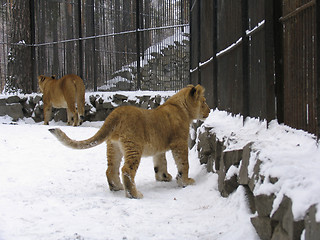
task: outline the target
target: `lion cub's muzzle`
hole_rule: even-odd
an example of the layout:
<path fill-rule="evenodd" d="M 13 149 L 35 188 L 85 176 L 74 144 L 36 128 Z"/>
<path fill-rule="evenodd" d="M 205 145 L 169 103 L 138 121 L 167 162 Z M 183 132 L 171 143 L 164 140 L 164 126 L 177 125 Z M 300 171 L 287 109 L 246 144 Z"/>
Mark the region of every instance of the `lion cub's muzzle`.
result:
<path fill-rule="evenodd" d="M 209 106 L 205 103 L 202 107 L 202 119 L 200 120 L 203 120 L 207 118 L 209 116 L 210 110 Z"/>

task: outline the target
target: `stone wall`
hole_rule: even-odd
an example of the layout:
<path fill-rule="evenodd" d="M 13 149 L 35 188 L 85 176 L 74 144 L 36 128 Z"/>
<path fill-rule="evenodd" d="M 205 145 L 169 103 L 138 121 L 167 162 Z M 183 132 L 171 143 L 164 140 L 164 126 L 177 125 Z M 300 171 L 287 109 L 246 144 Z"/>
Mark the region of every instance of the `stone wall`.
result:
<path fill-rule="evenodd" d="M 104 121 L 105 119 L 115 107 L 126 105 L 131 105 L 147 109 L 154 108 L 158 106 L 173 94 L 173 92 L 169 92 L 165 95 L 160 95 L 156 93 L 144 94 L 140 91 L 140 96 L 133 97 L 129 97 L 128 94 L 115 92 L 110 94 L 102 93 L 86 93 L 85 116 L 84 121 Z M 4 116 L 7 115 L 11 117 L 13 121 L 25 118 L 32 118 L 35 122 L 39 122 L 43 121 L 43 109 L 42 94 L 35 94 L 31 95 L 11 96 L 0 99 L 0 116 Z M 56 122 L 59 121 L 67 122 L 67 116 L 66 109 L 54 109 L 53 107 L 52 117 Z"/>
<path fill-rule="evenodd" d="M 300 239 L 303 231 L 304 231 L 305 240 L 312 240 L 319 239 L 320 233 L 320 223 L 316 221 L 316 206 L 311 206 L 307 212 L 303 220 L 299 221 L 294 221 L 292 210 L 292 201 L 289 197 L 285 196 L 277 209 L 273 212 L 273 202 L 275 198 L 274 194 L 268 195 L 261 195 L 255 196 L 253 192 L 255 185 L 265 178 L 260 172 L 260 166 L 261 162 L 258 158 L 253 169 L 253 174 L 249 174 L 249 159 L 253 149 L 251 149 L 252 143 L 247 144 L 244 148 L 231 151 L 225 151 L 225 146 L 224 142 L 218 140 L 214 133 L 211 132 L 212 128 L 204 128 L 204 132 L 198 133 L 197 151 L 198 150 L 200 162 L 206 164 L 207 170 L 218 174 L 218 189 L 223 197 L 227 197 L 241 185 L 245 187 L 250 210 L 257 216 L 251 218 L 251 222 L 255 228 L 259 236 L 262 240 L 277 239 L 283 240 L 288 239 Z M 268 180 L 274 185 L 279 179 L 273 178 Z M 256 157 L 260 154 L 254 154 Z"/>

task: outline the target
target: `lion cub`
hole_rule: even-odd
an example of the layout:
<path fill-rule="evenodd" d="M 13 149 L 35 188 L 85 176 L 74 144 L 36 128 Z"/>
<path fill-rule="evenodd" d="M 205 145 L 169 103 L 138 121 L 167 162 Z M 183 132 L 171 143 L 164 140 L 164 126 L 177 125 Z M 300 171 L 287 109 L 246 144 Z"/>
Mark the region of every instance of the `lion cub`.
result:
<path fill-rule="evenodd" d="M 57 108 L 67 108 L 68 125 L 77 126 L 81 124 L 84 117 L 85 95 L 85 87 L 82 79 L 78 76 L 73 74 L 69 74 L 59 79 L 55 79 L 55 76 L 49 77 L 42 75 L 38 76 L 38 81 L 40 90 L 43 94 L 44 112 L 44 124 L 48 126 L 52 111 L 52 107 Z"/>
<path fill-rule="evenodd" d="M 106 172 L 110 190 L 116 191 L 124 189 L 127 197 L 132 198 L 141 198 L 144 196 L 137 190 L 134 179 L 142 156 L 153 156 L 155 176 L 156 180 L 161 181 L 171 181 L 172 177 L 167 170 L 167 161 L 165 155 L 166 151 L 171 150 L 178 169 L 177 181 L 179 186 L 186 186 L 194 183 L 193 179 L 188 177 L 189 166 L 188 159 L 188 139 L 190 123 L 195 119 L 204 119 L 208 117 L 210 110 L 207 104 L 204 95 L 204 88 L 198 84 L 195 88 L 193 85 L 188 85 L 170 98 L 162 105 L 155 109 L 151 110 L 147 110 L 131 106 L 124 106 L 116 108 L 106 119 L 103 125 L 95 135 L 87 140 L 77 141 L 70 139 L 60 128 L 48 130 L 59 139 L 64 145 L 77 149 L 84 149 L 94 147 L 103 142 L 107 142 L 107 152 L 108 168 Z M 119 168 L 123 156 L 124 158 L 124 164 L 122 168 L 122 185 L 119 175 Z"/>

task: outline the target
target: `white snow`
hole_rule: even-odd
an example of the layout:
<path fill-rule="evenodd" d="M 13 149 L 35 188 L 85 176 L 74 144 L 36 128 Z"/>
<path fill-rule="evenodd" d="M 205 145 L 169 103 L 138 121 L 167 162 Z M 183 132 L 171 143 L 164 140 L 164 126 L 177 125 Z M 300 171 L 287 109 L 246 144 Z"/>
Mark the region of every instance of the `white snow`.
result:
<path fill-rule="evenodd" d="M 195 148 L 190 151 L 190 176 L 196 180 L 196 184 L 185 188 L 178 187 L 175 180 L 169 183 L 155 181 L 152 158 L 143 158 L 137 173 L 136 182 L 138 190 L 144 194 L 144 199 L 136 200 L 126 198 L 124 192 L 110 192 L 105 176 L 106 164 L 106 148 L 105 144 L 86 150 L 75 150 L 65 147 L 53 137 L 47 129 L 58 126 L 71 137 L 77 139 L 83 139 L 93 135 L 103 122 L 84 123 L 81 127 L 69 127 L 62 123 L 51 122 L 48 127 L 27 118 L 12 126 L 10 117 L 0 117 L 0 124 L 0 170 L 0 240 L 61 239 L 88 239 L 92 240 L 113 239 L 186 239 L 259 239 L 250 221 L 250 214 L 246 203 L 244 191 L 241 187 L 228 198 L 222 198 L 217 188 L 217 174 L 207 173 L 204 166 L 200 165 Z M 176 177 L 177 171 L 171 153 L 167 153 L 169 173 Z"/>
<path fill-rule="evenodd" d="M 273 206 L 273 212 L 277 209 L 284 195 L 290 197 L 293 202 L 292 209 L 295 220 L 301 220 L 310 206 L 316 204 L 318 211 L 315 219 L 320 222 L 320 151 L 319 144 L 315 136 L 304 131 L 294 129 L 282 124 L 279 124 L 274 120 L 268 124 L 264 121 L 252 118 L 248 118 L 243 122 L 242 116 L 233 116 L 224 111 L 215 110 L 210 113 L 203 126 L 212 127 L 211 131 L 216 133 L 218 138 L 225 141 L 226 151 L 230 150 L 243 148 L 248 142 L 254 142 L 252 147 L 254 151 L 251 153 L 249 165 L 249 175 L 253 173 L 253 169 L 257 159 L 262 161 L 260 173 L 266 177 L 264 183 L 258 183 L 254 190 L 254 195 L 264 194 L 268 195 L 274 193 L 276 196 Z M 269 183 L 269 177 L 277 178 L 280 180 L 275 184 Z M 231 169 L 229 175 L 231 175 L 237 169 Z"/>
<path fill-rule="evenodd" d="M 0 170 L 0 240 L 59 239 L 157 239 L 259 239 L 250 221 L 251 216 L 242 186 L 227 198 L 221 198 L 217 184 L 217 173 L 207 173 L 205 166 L 200 165 L 195 147 L 190 151 L 189 160 L 190 166 L 189 175 L 196 180 L 196 184 L 185 188 L 178 187 L 175 180 L 169 183 L 155 182 L 152 158 L 143 158 L 137 173 L 136 180 L 137 188 L 145 195 L 142 200 L 127 199 L 123 191 L 117 192 L 109 191 L 105 176 L 106 164 L 106 146 L 102 144 L 94 148 L 83 150 L 75 150 L 65 147 L 52 136 L 47 129 L 58 126 L 72 138 L 80 140 L 92 136 L 103 122 L 86 122 L 80 127 L 69 127 L 60 122 L 52 122 L 47 126 L 25 119 L 12 126 L 10 117 L 0 117 Z M 253 168 L 256 155 L 262 161 L 261 170 L 265 176 L 279 177 L 279 181 L 273 185 L 266 181 L 256 187 L 255 194 L 264 193 L 276 193 L 274 208 L 280 203 L 284 193 L 293 199 L 293 211 L 295 219 L 300 219 L 311 204 L 316 204 L 319 210 L 320 197 L 320 152 L 317 141 L 313 135 L 281 125 L 274 121 L 269 124 L 247 117 L 244 126 L 242 116 L 233 116 L 223 111 L 214 110 L 203 125 L 212 127 L 220 140 L 224 139 L 228 150 L 239 149 L 249 142 L 254 142 L 249 167 Z M 167 155 L 169 172 L 175 177 L 177 171 L 172 156 L 169 151 Z M 232 167 L 230 175 L 239 170 Z M 318 210 L 316 221 L 320 221 L 320 215 Z"/>

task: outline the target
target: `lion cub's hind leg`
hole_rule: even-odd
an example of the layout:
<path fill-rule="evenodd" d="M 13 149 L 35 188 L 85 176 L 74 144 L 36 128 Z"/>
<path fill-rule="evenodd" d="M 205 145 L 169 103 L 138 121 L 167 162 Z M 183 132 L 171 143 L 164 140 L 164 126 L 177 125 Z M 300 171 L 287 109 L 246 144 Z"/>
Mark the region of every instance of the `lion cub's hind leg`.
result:
<path fill-rule="evenodd" d="M 67 114 L 68 121 L 68 125 L 77 126 L 79 125 L 79 118 L 78 113 L 74 104 L 76 103 L 68 103 Z"/>
<path fill-rule="evenodd" d="M 71 111 L 70 112 L 69 108 L 67 108 L 67 123 L 70 127 L 73 123 L 73 117 Z"/>
<path fill-rule="evenodd" d="M 49 122 L 51 118 L 52 112 L 52 106 L 48 104 L 44 104 L 44 125 L 49 125 Z"/>
<path fill-rule="evenodd" d="M 167 162 L 166 158 L 165 153 L 160 153 L 162 154 L 155 155 L 153 158 L 154 165 L 155 177 L 157 181 L 163 181 L 168 182 L 172 180 L 172 176 L 168 173 L 167 168 Z"/>
<path fill-rule="evenodd" d="M 143 198 L 143 194 L 138 191 L 136 187 L 135 180 L 134 180 L 137 170 L 139 166 L 142 154 L 142 148 L 133 143 L 128 142 L 124 144 L 125 158 L 124 166 L 122 168 L 122 177 L 126 195 L 128 198 L 132 198 L 139 199 Z"/>
<path fill-rule="evenodd" d="M 120 150 L 118 144 L 107 141 L 107 155 L 108 167 L 106 173 L 107 178 L 110 190 L 112 191 L 116 191 L 123 190 L 124 188 L 120 180 L 120 174 L 119 170 L 121 162 L 123 155 Z"/>

